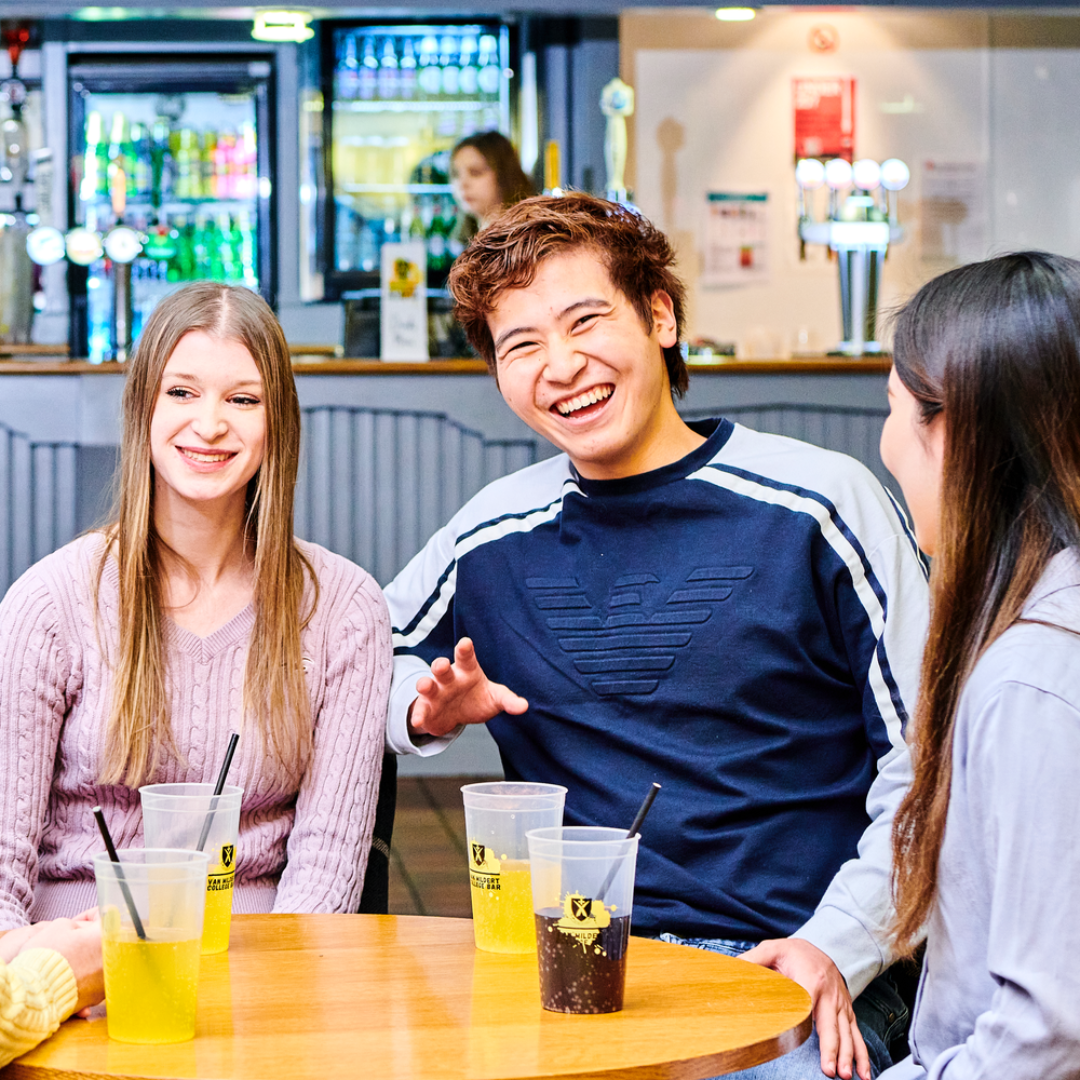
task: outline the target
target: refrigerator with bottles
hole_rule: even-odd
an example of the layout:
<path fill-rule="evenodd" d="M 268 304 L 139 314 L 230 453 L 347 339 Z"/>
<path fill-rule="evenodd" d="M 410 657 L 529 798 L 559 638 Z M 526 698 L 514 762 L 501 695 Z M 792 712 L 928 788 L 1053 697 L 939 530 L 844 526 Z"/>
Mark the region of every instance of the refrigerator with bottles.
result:
<path fill-rule="evenodd" d="M 161 298 L 189 281 L 211 279 L 251 287 L 273 304 L 275 262 L 271 218 L 273 195 L 271 165 L 273 54 L 175 56 L 90 54 L 71 57 L 68 69 L 70 158 L 69 221 L 100 235 L 119 223 L 137 230 L 144 244 L 132 267 L 133 338 Z M 86 266 L 71 265 L 68 271 L 71 317 L 70 340 L 72 354 L 100 362 L 112 355 L 113 272 L 104 254 Z"/>
<path fill-rule="evenodd" d="M 456 209 L 450 188 L 450 148 L 463 137 L 492 129 L 511 137 L 512 26 L 496 21 L 441 23 L 325 22 L 322 42 L 324 207 L 321 262 L 326 299 L 366 296 L 377 289 L 381 246 L 388 241 L 424 240 L 429 287 L 439 290 L 458 251 Z"/>

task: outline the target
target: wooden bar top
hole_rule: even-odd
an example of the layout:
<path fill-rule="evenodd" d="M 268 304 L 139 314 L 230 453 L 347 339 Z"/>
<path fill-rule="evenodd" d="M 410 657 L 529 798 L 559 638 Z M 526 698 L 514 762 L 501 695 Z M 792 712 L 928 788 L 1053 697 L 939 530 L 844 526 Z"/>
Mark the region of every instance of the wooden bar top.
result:
<path fill-rule="evenodd" d="M 362 359 L 333 358 L 329 356 L 294 352 L 293 370 L 295 374 L 312 375 L 482 375 L 487 373 L 486 365 L 479 359 L 436 360 L 417 362 L 397 362 Z M 887 374 L 891 366 L 890 358 L 882 356 L 852 358 L 829 356 L 817 356 L 794 359 L 734 360 L 704 364 L 692 363 L 688 365 L 692 378 L 697 374 L 776 374 L 793 375 L 838 374 Z M 0 354 L 0 374 L 67 374 L 122 374 L 127 365 L 110 362 L 93 364 L 83 360 L 49 359 L 35 360 L 9 359 Z M 302 359 L 307 355 L 314 355 L 313 359 Z"/>
<path fill-rule="evenodd" d="M 230 952 L 201 958 L 196 1036 L 193 1042 L 162 1046 L 137 1046 L 108 1040 L 105 1019 L 70 1020 L 50 1039 L 0 1072 L 4 1080 L 100 1078 L 163 1078 L 253 1080 L 331 1080 L 369 1076 L 381 1080 L 586 1080 L 698 1080 L 771 1060 L 803 1043 L 811 1029 L 809 995 L 792 981 L 751 963 L 656 940 L 631 938 L 624 1010 L 607 1015 L 568 1015 L 545 1012 L 540 1005 L 536 956 L 495 955 L 475 950 L 471 920 L 359 915 L 253 915 L 234 918 Z"/>

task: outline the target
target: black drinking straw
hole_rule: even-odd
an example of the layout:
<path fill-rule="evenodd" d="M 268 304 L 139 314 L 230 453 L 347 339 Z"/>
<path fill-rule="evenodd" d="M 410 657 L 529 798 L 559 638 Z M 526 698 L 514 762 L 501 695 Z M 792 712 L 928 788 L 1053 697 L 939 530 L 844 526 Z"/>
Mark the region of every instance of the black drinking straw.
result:
<path fill-rule="evenodd" d="M 122 892 L 139 940 L 146 940 L 146 933 L 138 913 L 124 874 L 119 857 L 108 829 L 101 806 L 97 806 L 92 810 L 103 839 L 111 861 L 115 864 L 117 880 Z"/>
<path fill-rule="evenodd" d="M 232 731 L 223 763 L 218 776 L 213 795 L 213 802 L 204 822 L 198 845 L 196 850 L 202 852 L 208 838 L 216 808 L 216 800 L 223 790 L 239 738 L 238 733 Z"/>
<path fill-rule="evenodd" d="M 660 783 L 654 782 L 642 803 L 627 833 L 627 838 L 633 838 L 639 832 L 644 820 L 661 788 Z"/>
<path fill-rule="evenodd" d="M 644 820 L 661 788 L 660 783 L 654 782 L 642 803 L 625 837 L 630 839 L 637 835 Z M 603 899 L 612 883 L 620 864 L 617 860 L 611 867 L 599 890 L 599 898 Z"/>

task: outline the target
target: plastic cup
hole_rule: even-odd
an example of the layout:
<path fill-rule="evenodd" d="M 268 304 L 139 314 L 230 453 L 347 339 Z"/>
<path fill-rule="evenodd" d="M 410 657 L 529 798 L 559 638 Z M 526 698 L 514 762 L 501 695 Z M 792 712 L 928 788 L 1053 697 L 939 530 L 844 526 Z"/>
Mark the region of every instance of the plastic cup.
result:
<path fill-rule="evenodd" d="M 95 854 L 93 860 L 101 922 L 108 1033 L 111 1039 L 127 1043 L 154 1044 L 183 1042 L 194 1038 L 197 988 L 209 856 L 201 852 L 147 848 L 119 850 L 120 864 L 113 863 L 106 852 Z M 129 908 L 129 899 L 134 905 L 146 938 L 140 938 Z"/>
<path fill-rule="evenodd" d="M 491 782 L 463 786 L 475 944 L 478 949 L 502 953 L 532 953 L 536 948 L 528 849 L 526 834 L 530 829 L 561 825 L 566 788 L 558 785 L 516 782 Z"/>
<path fill-rule="evenodd" d="M 606 1013 L 622 1010 L 631 918 L 638 837 L 627 838 L 626 830 L 596 827 L 563 827 L 532 830 L 528 834 L 542 1006 L 545 1010 L 567 1013 Z"/>
<path fill-rule="evenodd" d="M 139 789 L 143 814 L 145 843 L 148 847 L 199 850 L 200 840 L 204 841 L 201 848 L 209 856 L 202 952 L 207 954 L 224 952 L 228 949 L 235 873 L 237 858 L 237 840 L 243 788 L 226 785 L 220 795 L 214 796 L 214 785 L 207 783 L 174 783 L 143 786 Z"/>

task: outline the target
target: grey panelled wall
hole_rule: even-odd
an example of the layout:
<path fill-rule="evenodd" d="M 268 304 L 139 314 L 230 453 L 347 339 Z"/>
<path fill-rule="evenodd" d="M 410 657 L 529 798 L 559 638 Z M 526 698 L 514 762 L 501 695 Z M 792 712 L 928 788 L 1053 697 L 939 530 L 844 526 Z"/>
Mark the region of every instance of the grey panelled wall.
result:
<path fill-rule="evenodd" d="M 348 557 L 368 569 L 381 584 L 386 584 L 468 498 L 490 481 L 537 461 L 542 449 L 534 439 L 491 439 L 439 412 L 314 405 L 303 409 L 303 447 L 296 502 L 296 533 Z M 109 467 L 116 453 L 108 447 L 36 441 L 0 423 L 0 596 L 27 567 L 100 520 L 108 503 Z M 886 480 L 876 449 L 886 410 L 842 406 L 766 404 L 687 412 L 687 417 L 722 414 L 759 430 L 795 437 L 853 455 Z"/>
<path fill-rule="evenodd" d="M 382 584 L 387 584 L 424 543 L 468 499 L 490 481 L 537 461 L 537 442 L 529 439 L 490 439 L 440 413 L 331 406 L 303 409 L 303 450 L 296 499 L 295 524 L 297 535 L 341 553 L 366 569 Z"/>
<path fill-rule="evenodd" d="M 879 447 L 882 428 L 889 409 L 855 407 L 783 404 L 766 404 L 725 408 L 721 414 L 728 419 L 759 431 L 786 436 L 850 455 L 868 467 L 883 485 L 892 488 L 896 484 L 880 460 Z M 716 415 L 712 410 L 683 411 L 684 418 L 688 420 Z"/>
<path fill-rule="evenodd" d="M 48 554 L 72 538 L 76 532 L 77 486 L 77 447 L 74 443 L 35 442 L 25 435 L 0 423 L 0 517 L 0 594 L 34 562 Z"/>

